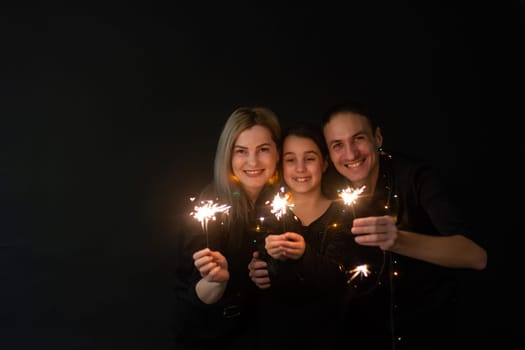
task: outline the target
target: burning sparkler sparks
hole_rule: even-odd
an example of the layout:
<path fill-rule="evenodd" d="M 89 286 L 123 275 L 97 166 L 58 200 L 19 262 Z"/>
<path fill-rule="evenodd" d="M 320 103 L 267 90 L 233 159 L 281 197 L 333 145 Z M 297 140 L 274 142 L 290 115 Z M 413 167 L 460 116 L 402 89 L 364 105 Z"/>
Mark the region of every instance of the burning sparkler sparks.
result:
<path fill-rule="evenodd" d="M 281 187 L 278 193 L 274 197 L 272 201 L 268 201 L 264 204 L 271 204 L 271 213 L 275 215 L 277 222 L 281 222 L 282 228 L 281 226 L 282 232 L 286 231 L 284 219 L 282 222 L 281 220 L 286 213 L 288 209 L 293 209 L 294 205 L 291 201 L 291 195 L 285 191 L 284 187 Z"/>
<path fill-rule="evenodd" d="M 290 196 L 289 194 L 284 192 L 284 188 L 282 186 L 280 190 L 276 195 L 275 194 L 273 201 L 271 203 L 272 208 L 270 212 L 274 214 L 278 221 L 283 217 L 289 207 L 294 207 L 292 206 L 294 205 L 289 202 Z"/>
<path fill-rule="evenodd" d="M 340 197 L 343 199 L 344 204 L 349 205 L 354 205 L 359 195 L 365 190 L 366 186 L 362 186 L 361 188 L 355 189 L 349 187 L 341 191 Z"/>
<path fill-rule="evenodd" d="M 347 281 L 348 284 L 352 282 L 353 280 L 359 276 L 363 277 L 368 277 L 368 276 L 371 272 L 367 264 L 361 264 L 363 265 L 359 265 L 352 269 L 348 271 L 347 272 L 348 275 L 352 274 L 351 275 Z"/>
<path fill-rule="evenodd" d="M 201 201 L 202 206 L 195 206 L 194 211 L 189 214 L 200 222 L 203 230 L 206 234 L 206 245 L 208 248 L 208 224 L 210 220 L 216 220 L 216 213 L 228 213 L 229 209 L 231 206 L 223 204 L 221 205 L 215 203 L 211 200 Z"/>
<path fill-rule="evenodd" d="M 360 194 L 365 190 L 366 186 L 363 185 L 362 187 L 356 189 L 349 187 L 345 189 L 341 190 L 339 195 L 342 199 L 344 204 L 347 205 L 351 206 L 354 217 L 355 217 L 355 210 L 354 206 Z"/>

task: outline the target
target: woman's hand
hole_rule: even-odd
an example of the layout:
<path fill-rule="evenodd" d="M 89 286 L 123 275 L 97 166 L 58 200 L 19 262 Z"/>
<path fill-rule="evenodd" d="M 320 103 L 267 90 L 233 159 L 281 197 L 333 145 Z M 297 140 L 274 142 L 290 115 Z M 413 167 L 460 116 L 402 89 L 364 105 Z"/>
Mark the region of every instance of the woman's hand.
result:
<path fill-rule="evenodd" d="M 230 276 L 229 274 L 228 265 L 226 258 L 218 251 L 212 251 L 208 248 L 205 248 L 194 253 L 193 256 L 194 261 L 194 265 L 199 271 L 202 278 L 209 282 L 216 282 L 220 283 L 228 281 Z"/>

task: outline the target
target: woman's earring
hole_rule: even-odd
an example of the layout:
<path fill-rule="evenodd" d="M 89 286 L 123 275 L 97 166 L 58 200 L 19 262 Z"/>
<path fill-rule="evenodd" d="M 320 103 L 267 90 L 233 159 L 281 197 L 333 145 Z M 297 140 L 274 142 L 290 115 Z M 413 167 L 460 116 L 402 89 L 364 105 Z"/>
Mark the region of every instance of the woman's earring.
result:
<path fill-rule="evenodd" d="M 377 148 L 377 152 L 380 152 L 378 153 L 383 152 L 383 148 L 380 146 L 378 147 Z"/>

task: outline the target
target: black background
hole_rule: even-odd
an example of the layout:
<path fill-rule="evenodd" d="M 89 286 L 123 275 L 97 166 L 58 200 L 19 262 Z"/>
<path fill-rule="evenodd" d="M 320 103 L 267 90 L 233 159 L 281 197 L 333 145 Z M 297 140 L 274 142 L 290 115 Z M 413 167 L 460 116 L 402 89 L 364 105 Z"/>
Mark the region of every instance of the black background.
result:
<path fill-rule="evenodd" d="M 319 121 L 321 113 L 335 102 L 352 97 L 368 97 L 382 113 L 385 149 L 426 158 L 442 170 L 473 221 L 478 240 L 489 252 L 489 266 L 484 272 L 462 270 L 465 294 L 461 302 L 460 322 L 473 345 L 489 341 L 506 342 L 515 331 L 508 318 L 519 308 L 512 297 L 520 278 L 509 272 L 510 223 L 502 216 L 516 206 L 508 203 L 507 155 L 514 151 L 509 112 L 513 94 L 502 93 L 505 79 L 513 79 L 517 46 L 512 25 L 523 19 L 522 4 L 510 21 L 504 11 L 485 5 L 453 5 L 436 2 L 383 4 L 362 1 L 342 4 L 330 3 L 294 7 L 263 2 L 170 4 L 68 5 L 5 6 L 1 13 L 1 78 L 2 195 L 0 341 L 1 349 L 171 349 L 170 318 L 173 312 L 170 273 L 173 251 L 169 229 L 175 212 L 211 178 L 215 147 L 223 122 L 235 108 L 245 105 L 264 105 L 274 110 L 285 124 L 299 119 Z"/>

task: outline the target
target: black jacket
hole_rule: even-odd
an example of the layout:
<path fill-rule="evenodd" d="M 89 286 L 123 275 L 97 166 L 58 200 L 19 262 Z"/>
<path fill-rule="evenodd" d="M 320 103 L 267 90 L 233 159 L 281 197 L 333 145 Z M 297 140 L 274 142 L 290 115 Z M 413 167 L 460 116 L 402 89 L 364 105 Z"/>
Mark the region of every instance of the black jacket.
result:
<path fill-rule="evenodd" d="M 353 333 L 350 337 L 353 343 L 361 349 L 393 349 L 397 350 L 453 348 L 457 347 L 458 333 L 455 326 L 458 283 L 456 269 L 447 268 L 392 253 L 387 253 L 387 273 L 383 275 L 383 281 L 372 293 L 361 298 L 353 298 L 346 307 L 345 325 Z M 458 208 L 451 198 L 451 194 L 437 172 L 425 163 L 383 153 L 380 162 L 380 174 L 372 202 L 361 206 L 357 212 L 357 216 L 383 215 L 396 215 L 399 229 L 431 235 L 440 236 L 462 234 L 468 237 L 469 230 Z M 385 211 L 385 204 L 391 209 Z"/>

